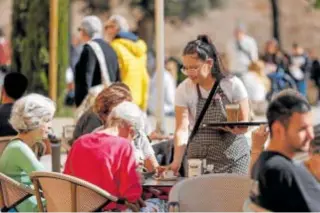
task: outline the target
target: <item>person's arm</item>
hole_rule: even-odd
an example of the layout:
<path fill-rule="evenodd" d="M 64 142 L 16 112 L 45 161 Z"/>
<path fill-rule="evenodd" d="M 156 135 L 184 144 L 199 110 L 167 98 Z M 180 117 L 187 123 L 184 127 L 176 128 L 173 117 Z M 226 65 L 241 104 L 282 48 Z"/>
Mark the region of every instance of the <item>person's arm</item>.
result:
<path fill-rule="evenodd" d="M 264 151 L 264 146 L 266 142 L 269 135 L 269 132 L 266 125 L 261 125 L 261 126 L 252 132 L 251 141 L 252 139 L 251 148 L 251 154 L 249 170 L 250 171 L 249 174 L 251 174 L 251 173 L 253 166 L 261 153 Z"/>
<path fill-rule="evenodd" d="M 120 166 L 119 171 L 120 175 L 119 186 L 119 196 L 126 199 L 130 202 L 135 202 L 141 197 L 142 193 L 142 187 L 140 181 L 140 177 L 137 171 L 137 166 L 134 152 L 134 148 L 132 144 L 129 142 L 127 142 L 124 148 L 123 153 L 121 153 L 121 159 L 118 159 L 119 161 Z"/>
<path fill-rule="evenodd" d="M 140 133 L 141 135 L 141 148 L 144 156 L 145 162 L 144 160 L 144 165 L 147 170 L 151 172 L 151 171 L 155 171 L 158 166 L 159 168 L 159 165 L 157 159 L 156 159 L 154 151 L 149 141 L 149 140 L 145 134 L 146 133 Z"/>
<path fill-rule="evenodd" d="M 36 157 L 33 151 L 28 146 L 24 144 L 25 145 L 21 146 L 17 149 L 15 161 L 17 161 L 18 166 L 24 171 L 28 174 L 29 174 L 34 171 L 44 171 L 45 169 L 43 165 L 41 163 Z"/>
<path fill-rule="evenodd" d="M 174 158 L 172 163 L 170 166 L 172 170 L 176 173 L 178 172 L 181 165 L 186 148 L 188 142 L 189 124 L 189 115 L 188 108 L 186 107 L 176 106 L 175 109 L 175 118 L 176 127 L 174 135 Z"/>
<path fill-rule="evenodd" d="M 88 93 L 89 89 L 91 85 L 94 71 L 96 66 L 97 60 L 97 59 L 94 52 L 93 51 L 89 46 L 90 45 L 85 45 L 82 52 L 79 60 L 75 68 L 75 103 L 77 107 L 81 105 L 82 102 Z"/>
<path fill-rule="evenodd" d="M 142 100 L 141 104 L 142 102 L 141 109 L 144 111 L 146 111 L 148 103 L 149 93 L 149 76 L 146 70 L 144 72 L 143 70 L 142 76 L 143 74 L 142 81 L 142 88 L 143 86 L 142 90 L 143 94 L 142 96 Z"/>

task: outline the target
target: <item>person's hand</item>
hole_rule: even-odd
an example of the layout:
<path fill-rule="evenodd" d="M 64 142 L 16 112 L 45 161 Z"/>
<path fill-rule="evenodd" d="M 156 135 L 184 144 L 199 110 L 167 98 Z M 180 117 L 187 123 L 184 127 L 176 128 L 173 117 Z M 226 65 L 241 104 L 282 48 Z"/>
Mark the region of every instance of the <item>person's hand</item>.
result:
<path fill-rule="evenodd" d="M 226 127 L 221 127 L 217 128 L 228 132 L 229 132 L 233 134 L 245 134 L 248 130 L 248 128 L 246 127 L 238 127 L 236 126 L 231 128 L 231 127 L 225 126 Z"/>
<path fill-rule="evenodd" d="M 252 150 L 261 151 L 263 151 L 264 147 L 265 144 L 268 138 L 269 134 L 268 128 L 267 125 L 261 125 L 261 126 L 252 132 L 252 137 L 251 135 L 252 141 Z"/>
<path fill-rule="evenodd" d="M 173 174 L 177 176 L 179 175 L 179 170 L 181 166 L 181 163 L 180 163 L 173 161 L 170 165 L 166 166 L 159 166 L 156 170 L 157 175 L 160 176 L 165 172 L 163 171 L 171 170 L 175 173 Z"/>
<path fill-rule="evenodd" d="M 172 136 L 167 136 L 163 135 L 155 130 L 156 131 L 151 132 L 148 136 L 151 141 L 154 140 L 168 140 L 172 138 Z"/>

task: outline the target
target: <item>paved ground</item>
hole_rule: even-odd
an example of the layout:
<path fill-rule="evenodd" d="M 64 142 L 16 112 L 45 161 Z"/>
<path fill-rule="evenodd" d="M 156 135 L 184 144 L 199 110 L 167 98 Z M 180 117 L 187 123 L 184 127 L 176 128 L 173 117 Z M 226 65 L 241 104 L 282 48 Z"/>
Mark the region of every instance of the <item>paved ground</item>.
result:
<path fill-rule="evenodd" d="M 73 119 L 69 118 L 55 118 L 53 124 L 53 128 L 55 132 L 60 137 L 62 133 L 62 129 L 64 125 L 73 125 L 74 123 Z M 174 118 L 170 117 L 166 117 L 164 121 L 164 125 L 166 129 L 166 132 L 170 134 L 174 132 L 174 124 L 175 126 Z M 315 107 L 313 108 L 314 118 L 314 124 L 316 124 L 320 123 L 320 107 Z M 48 170 L 51 170 L 51 156 L 44 156 L 41 160 L 44 164 Z M 150 124 L 151 124 L 154 128 L 155 126 L 156 119 L 153 117 L 149 117 Z M 64 164 L 66 158 L 65 154 L 62 154 L 61 161 L 62 164 Z M 250 142 L 251 131 L 246 134 L 246 135 L 249 139 L 249 144 L 251 141 Z M 259 120 L 265 120 L 265 118 L 264 117 L 260 117 L 256 119 Z"/>

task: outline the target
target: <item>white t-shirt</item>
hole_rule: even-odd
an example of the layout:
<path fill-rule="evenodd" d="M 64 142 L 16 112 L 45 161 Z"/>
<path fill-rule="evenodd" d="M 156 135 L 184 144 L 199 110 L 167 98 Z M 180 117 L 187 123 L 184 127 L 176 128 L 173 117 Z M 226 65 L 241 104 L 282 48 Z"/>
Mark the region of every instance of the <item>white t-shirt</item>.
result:
<path fill-rule="evenodd" d="M 189 112 L 189 126 L 191 130 L 195 124 L 196 110 L 198 101 L 198 97 L 196 85 L 190 79 L 186 79 L 180 84 L 176 90 L 175 102 L 175 106 L 187 107 Z M 235 103 L 249 97 L 248 96 L 246 89 L 241 80 L 235 76 L 222 79 L 220 83 L 220 87 L 231 103 Z M 207 98 L 211 90 L 206 90 L 200 87 L 200 91 L 203 98 Z"/>
<path fill-rule="evenodd" d="M 164 88 L 163 86 L 164 92 L 164 112 L 165 114 L 174 112 L 174 99 L 175 95 L 174 92 L 176 88 L 176 83 L 172 75 L 166 70 L 163 72 L 164 82 Z M 156 114 L 158 104 L 159 104 L 158 100 L 158 96 L 157 86 L 155 86 L 158 79 L 156 73 L 152 77 L 151 81 L 149 91 L 148 110 L 151 112 L 152 116 Z"/>
<path fill-rule="evenodd" d="M 252 72 L 247 72 L 249 73 L 244 74 L 242 78 L 242 79 L 247 90 L 249 99 L 253 101 L 265 101 L 266 99 L 267 92 L 264 85 L 262 81 L 256 73 Z"/>
<path fill-rule="evenodd" d="M 227 53 L 229 64 L 229 70 L 234 73 L 242 73 L 242 74 L 248 71 L 248 67 L 251 62 L 248 56 L 243 51 L 239 50 L 236 39 L 232 39 L 227 45 Z M 242 48 L 249 53 L 253 61 L 257 60 L 258 58 L 258 48 L 256 42 L 252 37 L 246 35 L 239 41 Z"/>

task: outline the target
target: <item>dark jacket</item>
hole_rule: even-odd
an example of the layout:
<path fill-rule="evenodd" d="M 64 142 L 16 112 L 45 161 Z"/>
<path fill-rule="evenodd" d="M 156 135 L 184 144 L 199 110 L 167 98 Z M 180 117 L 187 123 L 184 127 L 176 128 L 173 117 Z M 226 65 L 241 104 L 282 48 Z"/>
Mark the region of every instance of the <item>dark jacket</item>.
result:
<path fill-rule="evenodd" d="M 3 104 L 1 105 L 0 106 L 0 137 L 5 136 L 13 136 L 17 134 L 16 130 L 13 129 L 13 128 L 9 122 L 10 117 L 13 105 L 14 104 Z"/>
<path fill-rule="evenodd" d="M 100 66 L 97 58 L 92 48 L 87 44 L 85 44 L 79 60 L 75 68 L 75 103 L 77 107 L 79 106 L 84 99 L 88 93 L 88 90 L 93 86 L 101 84 L 101 79 Z M 120 81 L 120 75 L 118 62 L 116 54 L 112 47 L 102 39 L 94 39 L 93 41 L 97 42 L 103 50 L 111 82 L 115 82 Z"/>

